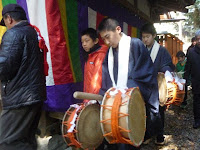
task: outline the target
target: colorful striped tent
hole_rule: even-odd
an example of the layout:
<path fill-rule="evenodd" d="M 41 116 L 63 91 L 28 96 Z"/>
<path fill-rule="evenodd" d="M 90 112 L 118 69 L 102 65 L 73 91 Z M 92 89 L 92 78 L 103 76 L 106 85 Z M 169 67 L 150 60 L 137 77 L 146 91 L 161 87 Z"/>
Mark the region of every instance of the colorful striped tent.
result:
<path fill-rule="evenodd" d="M 1 40 L 2 36 L 6 30 L 6 28 L 1 26 L 0 27 L 0 42 L 1 44 Z M 2 0 L 0 0 L 0 13 L 1 11 L 2 12 L 3 7 L 2 2 Z M 1 13 L 0 14 L 0 21 L 2 18 L 2 13 Z"/>
<path fill-rule="evenodd" d="M 47 89 L 47 100 L 45 103 L 44 109 L 50 111 L 57 111 L 59 112 L 66 111 L 71 104 L 74 103 L 81 102 L 73 99 L 73 92 L 77 90 L 82 90 L 83 82 L 83 69 L 84 63 L 83 59 L 82 54 L 83 49 L 81 48 L 80 35 L 81 31 L 89 27 L 97 28 L 98 25 L 102 19 L 106 16 L 115 17 L 120 23 L 124 32 L 133 37 L 139 37 L 139 29 L 144 22 L 141 18 L 129 12 L 125 9 L 116 4 L 112 4 L 110 0 L 95 0 L 97 1 L 91 0 L 0 0 L 0 12 L 3 6 L 12 3 L 16 3 L 22 6 L 25 10 L 27 14 L 27 17 L 31 24 L 35 25 L 40 29 L 41 33 L 44 38 L 49 51 L 47 55 L 47 59 L 49 66 L 49 74 L 46 79 Z M 0 36 L 1 38 L 5 30 L 5 27 L 0 27 Z"/>

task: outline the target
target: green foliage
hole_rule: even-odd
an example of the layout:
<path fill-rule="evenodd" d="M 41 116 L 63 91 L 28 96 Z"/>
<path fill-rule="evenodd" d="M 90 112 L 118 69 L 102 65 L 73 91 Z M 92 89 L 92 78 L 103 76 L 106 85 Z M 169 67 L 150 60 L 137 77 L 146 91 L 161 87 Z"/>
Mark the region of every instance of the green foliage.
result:
<path fill-rule="evenodd" d="M 193 37 L 196 30 L 197 31 L 199 28 L 200 30 L 200 0 L 196 0 L 195 4 L 191 6 L 188 7 L 188 13 L 186 14 L 187 18 L 185 21 L 183 29 L 185 35 Z"/>

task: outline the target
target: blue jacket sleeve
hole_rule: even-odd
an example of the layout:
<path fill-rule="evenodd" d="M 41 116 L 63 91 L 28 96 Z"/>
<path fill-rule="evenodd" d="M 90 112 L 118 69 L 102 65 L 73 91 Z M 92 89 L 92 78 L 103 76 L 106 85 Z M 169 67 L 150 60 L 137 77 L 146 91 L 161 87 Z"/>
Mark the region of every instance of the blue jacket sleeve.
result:
<path fill-rule="evenodd" d="M 104 60 L 102 64 L 102 84 L 101 88 L 99 92 L 100 95 L 104 95 L 107 90 L 112 87 L 112 82 L 109 75 L 108 66 L 108 53 L 107 51 L 107 55 L 106 55 Z"/>
<path fill-rule="evenodd" d="M 192 56 L 190 52 L 191 51 L 188 51 L 187 58 L 187 60 L 184 71 L 185 71 L 184 75 L 184 79 L 186 79 L 186 83 L 188 84 L 189 78 L 191 74 L 192 63 L 191 65 Z"/>

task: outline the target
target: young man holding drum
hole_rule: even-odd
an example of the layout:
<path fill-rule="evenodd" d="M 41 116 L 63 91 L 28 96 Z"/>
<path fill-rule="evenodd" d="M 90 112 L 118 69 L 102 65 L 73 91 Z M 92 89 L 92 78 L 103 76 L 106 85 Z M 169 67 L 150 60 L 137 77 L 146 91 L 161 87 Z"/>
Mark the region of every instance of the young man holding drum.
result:
<path fill-rule="evenodd" d="M 132 38 L 122 33 L 121 28 L 119 24 L 115 19 L 110 18 L 106 18 L 99 24 L 98 31 L 106 44 L 110 46 L 110 47 L 103 63 L 102 70 L 102 87 L 99 94 L 103 95 L 109 88 L 114 87 L 118 89 L 125 89 L 135 87 L 139 87 L 143 97 L 146 104 L 147 120 L 147 128 L 146 133 L 145 140 L 151 136 L 156 134 L 155 131 L 155 123 L 154 125 L 155 120 L 160 119 L 158 114 L 159 110 L 158 91 L 158 87 L 156 74 L 154 70 L 152 61 L 149 55 L 148 51 L 140 40 L 136 38 Z M 125 145 L 126 149 L 133 149 L 133 146 Z"/>
<path fill-rule="evenodd" d="M 156 35 L 156 31 L 153 25 L 154 24 L 146 24 L 142 26 L 141 30 L 142 36 L 142 40 L 143 42 L 147 48 L 153 62 L 153 63 L 156 73 L 160 72 L 165 73 L 167 70 L 171 72 L 174 71 L 174 65 L 173 65 L 171 57 L 168 51 L 155 40 Z M 165 106 L 161 107 L 160 105 L 159 111 L 161 118 L 162 122 L 158 128 L 158 135 L 157 135 L 155 143 L 158 145 L 164 145 L 165 141 L 164 143 L 164 116 Z"/>

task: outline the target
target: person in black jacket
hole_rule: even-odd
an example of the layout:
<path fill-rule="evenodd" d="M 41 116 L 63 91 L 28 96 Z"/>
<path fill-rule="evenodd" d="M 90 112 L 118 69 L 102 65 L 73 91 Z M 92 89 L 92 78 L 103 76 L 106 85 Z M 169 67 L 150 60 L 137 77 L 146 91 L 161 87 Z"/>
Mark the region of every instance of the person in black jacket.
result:
<path fill-rule="evenodd" d="M 16 4 L 9 4 L 4 7 L 2 13 L 3 18 L 1 21 L 0 25 L 6 26 L 8 30 L 5 33 L 2 38 L 2 41 L 0 49 L 0 79 L 2 83 L 1 87 L 2 95 L 3 110 L 1 114 L 0 121 L 0 150 L 37 150 L 37 145 L 35 135 L 37 128 L 42 109 L 42 104 L 45 99 L 46 101 L 46 90 L 44 70 L 43 61 L 43 54 L 39 48 L 37 32 L 35 30 L 27 21 L 26 14 L 22 7 Z"/>
<path fill-rule="evenodd" d="M 188 53 L 194 46 L 195 48 L 196 42 L 196 40 L 194 36 L 191 40 L 192 43 L 191 44 L 188 48 L 186 54 L 186 58 Z"/>
<path fill-rule="evenodd" d="M 192 91 L 193 95 L 193 107 L 194 121 L 193 128 L 195 129 L 200 128 L 200 30 L 198 30 L 195 34 L 196 41 L 196 45 L 188 52 L 186 65 L 185 68 L 185 72 L 184 77 L 186 80 L 187 83 L 191 74 Z"/>

